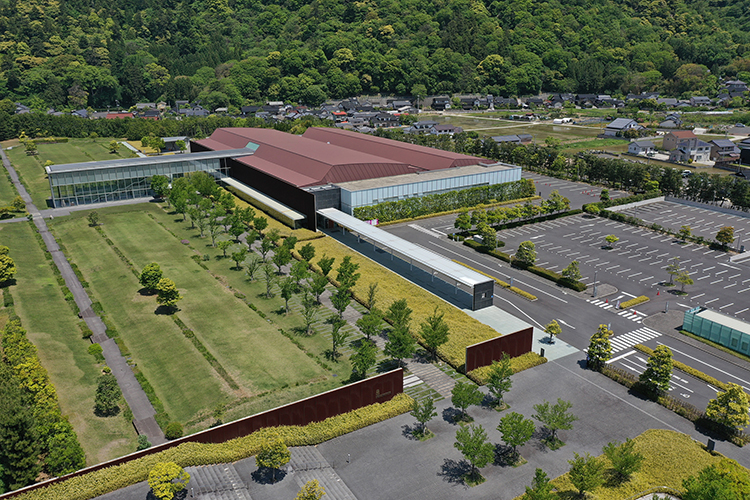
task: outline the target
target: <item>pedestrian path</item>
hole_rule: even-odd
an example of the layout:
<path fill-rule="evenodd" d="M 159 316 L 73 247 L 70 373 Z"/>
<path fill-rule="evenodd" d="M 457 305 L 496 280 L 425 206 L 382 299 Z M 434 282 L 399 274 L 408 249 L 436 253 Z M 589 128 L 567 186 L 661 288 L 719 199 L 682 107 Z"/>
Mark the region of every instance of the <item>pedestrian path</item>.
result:
<path fill-rule="evenodd" d="M 138 433 L 146 435 L 152 445 L 163 444 L 166 440 L 155 419 L 156 412 L 115 342 L 106 335 L 106 328 L 103 322 L 91 309 L 92 302 L 62 251 L 41 215 L 4 152 L 0 147 L 0 157 L 15 187 L 26 204 L 27 211 L 33 216 L 33 221 L 56 266 L 59 270 L 81 313 L 81 317 L 93 333 L 92 340 L 102 346 L 105 361 L 111 370 L 133 415 L 133 422 Z"/>
<path fill-rule="evenodd" d="M 643 343 L 661 336 L 661 333 L 648 327 L 642 327 L 627 333 L 611 338 L 610 343 L 612 347 L 612 354 L 619 352 L 632 347 L 636 344 Z"/>
<path fill-rule="evenodd" d="M 639 324 L 646 318 L 646 314 L 638 312 L 634 309 L 625 309 L 618 312 L 617 305 L 619 301 L 615 304 L 606 299 L 586 299 L 587 302 L 591 304 L 599 307 L 605 310 L 610 310 L 625 319 L 627 319 Z"/>
<path fill-rule="evenodd" d="M 185 470 L 190 475 L 190 479 L 186 489 L 189 493 L 189 497 L 201 500 L 252 500 L 247 488 L 237 472 L 233 464 L 217 464 L 208 466 L 186 467 Z"/>
<path fill-rule="evenodd" d="M 291 459 L 287 468 L 294 478 L 297 484 L 301 489 L 308 481 L 317 480 L 325 492 L 325 500 L 356 500 L 355 496 L 345 483 L 341 479 L 332 466 L 315 446 L 291 447 Z"/>

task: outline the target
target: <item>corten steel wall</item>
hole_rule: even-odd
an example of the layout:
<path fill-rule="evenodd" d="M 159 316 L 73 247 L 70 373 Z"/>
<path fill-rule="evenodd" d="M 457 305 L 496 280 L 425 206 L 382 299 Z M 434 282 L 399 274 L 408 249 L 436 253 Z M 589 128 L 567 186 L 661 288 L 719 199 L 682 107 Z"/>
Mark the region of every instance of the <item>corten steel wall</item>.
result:
<path fill-rule="evenodd" d="M 501 359 L 504 352 L 508 353 L 509 357 L 515 357 L 531 351 L 533 339 L 533 328 L 531 327 L 525 329 L 466 347 L 466 360 L 465 371 L 468 372 L 480 367 L 492 364 L 492 361 Z"/>
<path fill-rule="evenodd" d="M 260 428 L 285 425 L 304 425 L 354 410 L 375 403 L 382 403 L 388 401 L 398 394 L 403 392 L 403 369 L 398 369 L 332 390 L 289 404 L 159 445 L 106 462 L 95 465 L 64 476 L 33 485 L 1 495 L 0 499 L 10 498 L 25 492 L 54 484 L 73 477 L 82 475 L 106 468 L 116 466 L 149 455 L 160 452 L 186 442 L 217 443 L 248 435 Z"/>

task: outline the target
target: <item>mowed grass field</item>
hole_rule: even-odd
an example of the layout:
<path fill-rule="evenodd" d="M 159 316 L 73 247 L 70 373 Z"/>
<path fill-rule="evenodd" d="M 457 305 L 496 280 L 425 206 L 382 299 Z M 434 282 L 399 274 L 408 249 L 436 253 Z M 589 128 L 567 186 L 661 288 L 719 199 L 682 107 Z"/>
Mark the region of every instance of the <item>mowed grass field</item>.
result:
<path fill-rule="evenodd" d="M 450 124 L 461 127 L 466 131 L 475 131 L 481 136 L 491 136 L 525 134 L 532 134 L 536 143 L 544 143 L 547 137 L 554 137 L 564 143 L 571 141 L 583 139 L 593 139 L 601 132 L 599 128 L 565 125 L 557 125 L 550 123 L 529 123 L 484 117 L 432 115 L 423 118 L 427 120 L 432 120 L 445 124 Z"/>
<path fill-rule="evenodd" d="M 166 214 L 159 206 L 145 204 L 131 207 L 116 207 L 100 211 L 103 230 L 114 243 L 139 269 L 151 262 L 158 262 L 167 277 L 174 280 L 184 297 L 176 314 L 196 335 L 240 386 L 239 390 L 233 391 L 181 332 L 168 315 L 156 314 L 155 296 L 142 295 L 136 278 L 105 241 L 85 220 L 86 212 L 53 221 L 53 230 L 66 247 L 70 259 L 78 264 L 89 283 L 94 300 L 99 300 L 131 352 L 133 360 L 146 376 L 173 419 L 184 423 L 211 413 L 220 402 L 231 407 L 261 394 L 328 378 L 329 373 L 278 331 L 278 325 L 269 323 L 232 294 L 220 282 L 189 257 L 196 253 L 151 218 L 149 213 L 171 225 L 171 231 L 181 230 L 195 245 L 210 244 L 210 239 L 200 240 L 188 222 L 173 222 L 182 218 Z M 261 302 L 256 297 L 260 292 L 261 284 L 255 283 L 247 291 L 253 302 Z M 218 271 L 229 274 L 230 260 L 214 261 Z M 268 310 L 280 309 L 278 300 Z M 237 272 L 242 282 L 245 273 Z M 277 406 L 280 401 L 267 407 Z"/>
<path fill-rule="evenodd" d="M 5 170 L 0 178 L 0 206 L 8 206 L 15 198 L 18 194 L 14 188 L 12 183 L 7 173 Z"/>
<path fill-rule="evenodd" d="M 58 164 L 126 158 L 131 157 L 131 152 L 122 146 L 117 154 L 110 154 L 108 146 L 112 138 L 82 139 L 71 139 L 66 143 L 45 144 L 37 143 L 38 154 L 34 156 L 27 156 L 23 145 L 16 140 L 1 142 L 3 148 L 13 146 L 6 153 L 15 169 L 25 183 L 35 205 L 41 210 L 47 208 L 47 201 L 50 197 L 50 188 L 43 165 L 49 160 L 54 164 Z"/>
<path fill-rule="evenodd" d="M 27 331 L 29 339 L 36 345 L 41 362 L 48 372 L 57 392 L 62 412 L 70 421 L 86 454 L 86 464 L 91 465 L 136 451 L 136 434 L 131 424 L 121 415 L 104 418 L 95 416 L 93 409 L 97 378 L 103 369 L 87 351 L 90 341 L 83 339 L 78 324 L 78 319 L 65 301 L 51 268 L 36 240 L 32 228 L 26 223 L 0 224 L 0 243 L 9 246 L 17 268 L 16 284 L 10 288 L 15 304 L 14 308 Z"/>

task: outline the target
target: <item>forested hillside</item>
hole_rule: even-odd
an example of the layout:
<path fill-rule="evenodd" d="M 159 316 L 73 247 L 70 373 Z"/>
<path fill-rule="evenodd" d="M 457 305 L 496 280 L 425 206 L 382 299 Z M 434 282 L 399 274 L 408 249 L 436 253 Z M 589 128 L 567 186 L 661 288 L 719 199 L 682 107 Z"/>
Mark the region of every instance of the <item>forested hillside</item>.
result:
<path fill-rule="evenodd" d="M 413 94 L 485 91 L 502 96 L 535 94 L 541 91 L 578 92 L 636 92 L 655 89 L 673 95 L 714 94 L 719 76 L 750 78 L 750 0 L 362 0 L 109 0 L 0 0 L 0 98 L 19 100 L 40 109 L 114 106 L 117 99 L 125 107 L 139 101 L 200 99 L 205 107 L 231 106 L 271 99 L 317 104 L 327 97 L 337 98 L 366 93 Z"/>

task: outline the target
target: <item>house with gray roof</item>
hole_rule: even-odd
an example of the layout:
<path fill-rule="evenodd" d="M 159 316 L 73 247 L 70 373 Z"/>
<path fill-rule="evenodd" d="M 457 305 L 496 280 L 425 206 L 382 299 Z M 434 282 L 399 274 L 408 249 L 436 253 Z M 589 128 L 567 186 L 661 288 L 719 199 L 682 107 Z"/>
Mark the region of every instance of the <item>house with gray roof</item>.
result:
<path fill-rule="evenodd" d="M 609 124 L 608 124 L 604 131 L 604 136 L 612 137 L 616 137 L 621 136 L 626 131 L 632 129 L 639 130 L 643 128 L 635 120 L 626 118 L 618 118 Z"/>
<path fill-rule="evenodd" d="M 628 153 L 635 155 L 648 155 L 654 153 L 656 150 L 656 146 L 650 141 L 634 141 L 629 144 L 628 149 Z"/>

